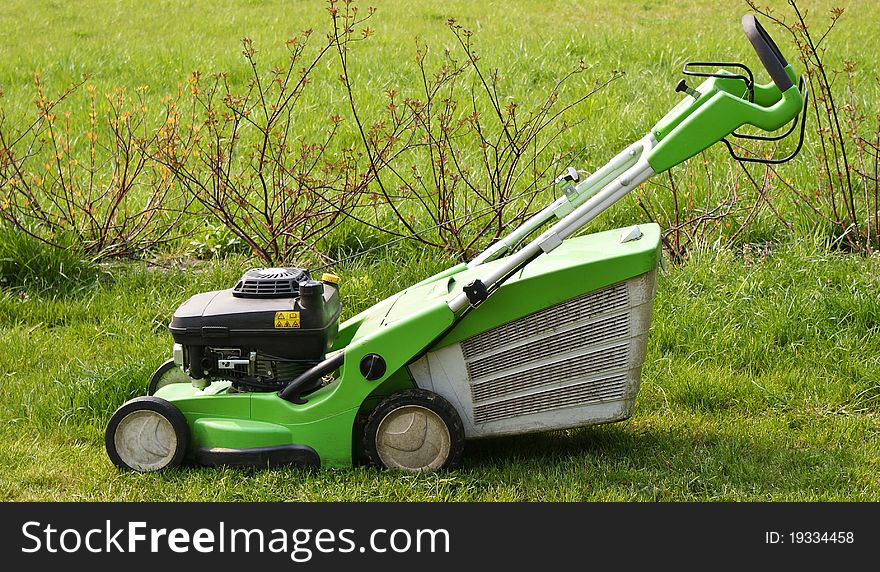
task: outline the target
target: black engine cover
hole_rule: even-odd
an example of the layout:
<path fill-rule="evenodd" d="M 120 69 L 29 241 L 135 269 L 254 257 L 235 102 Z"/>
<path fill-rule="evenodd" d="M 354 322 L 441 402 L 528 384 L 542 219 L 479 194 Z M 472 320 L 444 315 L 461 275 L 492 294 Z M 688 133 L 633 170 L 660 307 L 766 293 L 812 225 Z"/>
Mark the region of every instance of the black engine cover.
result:
<path fill-rule="evenodd" d="M 175 342 L 187 346 L 235 347 L 250 351 L 255 351 L 286 360 L 310 362 L 321 361 L 335 339 L 341 307 L 336 284 L 311 280 L 306 272 L 295 293 L 282 298 L 275 293 L 268 297 L 242 297 L 234 295 L 233 288 L 194 295 L 176 310 L 169 326 Z"/>

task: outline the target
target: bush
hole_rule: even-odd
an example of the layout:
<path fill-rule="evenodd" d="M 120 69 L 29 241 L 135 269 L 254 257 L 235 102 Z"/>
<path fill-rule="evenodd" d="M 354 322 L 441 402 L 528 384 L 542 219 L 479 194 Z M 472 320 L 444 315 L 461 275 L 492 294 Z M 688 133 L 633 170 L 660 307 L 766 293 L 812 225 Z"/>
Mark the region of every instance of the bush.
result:
<path fill-rule="evenodd" d="M 770 19 L 788 33 L 797 50 L 811 96 L 810 120 L 814 122 L 811 129 L 817 137 L 811 162 L 816 186 L 801 188 L 773 169 L 773 173 L 779 184 L 793 195 L 811 219 L 814 228 L 830 228 L 833 242 L 855 252 L 870 253 L 880 248 L 880 130 L 880 112 L 864 109 L 855 88 L 859 65 L 854 61 L 846 59 L 840 69 L 832 69 L 826 60 L 827 42 L 844 12 L 844 8 L 831 8 L 824 29 L 818 29 L 794 0 L 789 0 L 791 15 L 778 14 L 768 8 L 761 8 L 749 0 L 752 9 Z M 880 78 L 876 77 L 866 79 L 877 82 Z"/>
<path fill-rule="evenodd" d="M 161 134 L 168 128 L 169 114 L 151 115 L 147 99 L 148 87 L 142 86 L 131 93 L 121 87 L 99 97 L 94 86 L 86 85 L 87 109 L 67 109 L 66 104 L 72 94 L 81 89 L 86 80 L 72 86 L 54 98 L 45 93 L 40 73 L 34 73 L 35 117 L 21 125 L 11 125 L 0 107 L 0 218 L 20 232 L 60 249 L 70 242 L 97 259 L 136 256 L 178 237 L 179 223 L 188 206 L 165 167 L 152 159 Z"/>
<path fill-rule="evenodd" d="M 305 125 L 312 121 L 313 111 L 303 108 L 302 99 L 316 69 L 331 47 L 332 40 L 311 50 L 312 30 L 306 30 L 300 35 L 287 41 L 288 59 L 282 64 L 263 70 L 252 41 L 244 37 L 242 44 L 249 77 L 245 89 L 238 91 L 229 85 L 225 74 L 218 73 L 205 80 L 195 71 L 187 83 L 191 101 L 185 102 L 187 114 L 181 121 L 181 107 L 170 105 L 168 128 L 163 135 L 156 158 L 197 202 L 266 264 L 280 266 L 304 251 L 311 251 L 319 255 L 316 245 L 357 202 L 367 177 L 359 174 L 354 154 L 343 149 L 337 157 L 331 157 L 327 150 L 337 138 L 342 117 L 327 113 L 322 134 L 307 140 Z"/>
<path fill-rule="evenodd" d="M 385 89 L 385 110 L 379 117 L 367 121 L 355 98 L 349 63 L 350 46 L 371 36 L 371 29 L 363 24 L 373 14 L 361 15 L 347 2 L 331 3 L 335 41 L 350 106 L 370 169 L 368 207 L 358 220 L 374 229 L 448 252 L 465 261 L 539 210 L 541 192 L 553 187 L 553 179 L 567 164 L 574 151 L 565 144 L 570 130 L 584 120 L 571 118 L 572 112 L 592 95 L 622 75 L 615 70 L 606 81 L 579 81 L 590 67 L 582 62 L 562 76 L 535 105 L 529 106 L 507 94 L 500 70 L 483 63 L 476 50 L 473 33 L 450 19 L 446 22 L 457 44 L 457 49 L 447 49 L 434 58 L 428 45 L 418 44 L 414 59 L 419 83 L 415 86 Z"/>

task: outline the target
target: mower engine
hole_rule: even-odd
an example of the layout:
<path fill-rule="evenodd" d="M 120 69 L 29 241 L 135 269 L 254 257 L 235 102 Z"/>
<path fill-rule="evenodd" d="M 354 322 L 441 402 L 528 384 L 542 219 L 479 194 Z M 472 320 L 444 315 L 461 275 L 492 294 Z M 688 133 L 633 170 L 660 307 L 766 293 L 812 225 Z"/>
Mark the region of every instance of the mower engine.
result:
<path fill-rule="evenodd" d="M 169 326 L 174 340 L 174 362 L 186 372 L 197 387 L 206 387 L 212 378 L 231 380 L 233 391 L 278 391 L 302 373 L 324 359 L 336 336 L 341 308 L 336 277 L 324 274 L 321 281 L 313 280 L 308 270 L 297 268 L 256 268 L 246 272 L 233 288 L 194 295 L 176 310 Z"/>

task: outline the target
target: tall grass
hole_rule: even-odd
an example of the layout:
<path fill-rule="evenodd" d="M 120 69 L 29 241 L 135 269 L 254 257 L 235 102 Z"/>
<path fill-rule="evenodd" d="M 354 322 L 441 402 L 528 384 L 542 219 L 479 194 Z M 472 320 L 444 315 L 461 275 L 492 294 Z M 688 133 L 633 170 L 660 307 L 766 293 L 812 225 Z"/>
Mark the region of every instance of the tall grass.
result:
<path fill-rule="evenodd" d="M 70 292 L 93 284 L 102 274 L 100 267 L 74 246 L 59 248 L 49 245 L 15 229 L 0 225 L 0 288 L 24 296 L 45 291 Z"/>

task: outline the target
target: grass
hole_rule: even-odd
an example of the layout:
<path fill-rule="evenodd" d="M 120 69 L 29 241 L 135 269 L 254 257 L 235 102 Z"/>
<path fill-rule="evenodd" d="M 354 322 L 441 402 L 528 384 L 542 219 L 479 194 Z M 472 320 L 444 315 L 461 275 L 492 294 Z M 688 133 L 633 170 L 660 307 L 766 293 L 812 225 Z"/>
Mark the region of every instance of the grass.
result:
<path fill-rule="evenodd" d="M 790 235 L 763 219 L 745 241 L 774 240 L 769 246 L 696 250 L 684 265 L 668 269 L 660 278 L 641 391 L 632 419 L 615 425 L 468 444 L 462 469 L 452 473 L 414 476 L 359 467 L 348 470 L 234 470 L 188 467 L 167 473 L 142 475 L 116 471 L 103 452 L 103 428 L 111 412 L 126 399 L 142 393 L 152 370 L 169 355 L 171 340 L 165 326 L 174 308 L 194 292 L 229 286 L 251 262 L 235 255 L 206 263 L 173 257 L 167 269 L 142 263 L 95 266 L 69 251 L 51 251 L 7 230 L 0 233 L 0 498 L 8 500 L 877 500 L 880 484 L 880 259 L 831 253 L 810 235 L 806 220 Z M 680 62 L 688 56 L 757 62 L 737 28 L 743 5 L 702 0 L 674 3 L 640 0 L 608 4 L 600 1 L 544 3 L 538 1 L 475 3 L 453 1 L 442 3 L 377 1 L 376 37 L 357 62 L 363 99 L 388 87 L 411 84 L 414 35 L 438 49 L 453 42 L 443 23 L 449 15 L 478 32 L 481 57 L 506 71 L 505 82 L 517 98 L 534 97 L 581 56 L 594 65 L 594 78 L 622 68 L 628 74 L 585 104 L 586 122 L 567 143 L 583 148 L 583 165 L 590 169 L 649 127 L 675 99 L 672 89 Z M 100 91 L 148 84 L 155 97 L 174 91 L 191 70 L 241 70 L 238 38 L 250 35 L 269 58 L 281 54 L 281 39 L 324 20 L 322 4 L 281 2 L 137 3 L 129 1 L 59 2 L 10 0 L 0 18 L 2 104 L 11 119 L 33 105 L 29 80 L 35 68 L 57 89 L 89 71 Z M 445 256 L 401 242 L 388 249 L 338 266 L 347 316 L 451 263 Z M 867 0 L 852 0 L 846 34 L 838 34 L 832 59 L 860 55 L 866 78 L 877 72 L 877 17 Z M 327 247 L 338 253 L 379 240 L 345 224 Z M 604 228 L 644 219 L 630 199 L 598 221 Z M 711 168 L 723 172 L 731 167 L 723 153 L 710 154 Z M 802 166 L 792 165 L 791 177 L 807 186 L 812 175 Z M 880 100 L 877 87 L 866 82 L 861 92 L 868 103 Z M 316 87 L 329 86 L 335 70 L 328 68 Z M 816 12 L 835 3 L 822 0 L 810 5 Z M 320 103 L 330 109 L 345 102 L 331 99 Z"/>
<path fill-rule="evenodd" d="M 686 265 L 664 272 L 660 279 L 641 392 L 634 416 L 625 423 L 535 436 L 469 443 L 462 469 L 448 474 L 411 476 L 359 467 L 351 470 L 221 470 L 190 467 L 163 474 L 140 475 L 116 471 L 103 452 L 102 431 L 110 412 L 125 399 L 141 393 L 151 370 L 166 357 L 171 340 L 164 327 L 168 315 L 188 294 L 229 284 L 243 268 L 242 260 L 217 261 L 184 272 L 131 265 L 115 267 L 90 287 L 67 294 L 55 289 L 22 297 L 10 291 L 0 301 L 0 370 L 6 372 L 0 391 L 0 499 L 33 500 L 785 500 L 875 500 L 880 489 L 880 264 L 880 259 L 833 255 L 814 245 L 792 243 L 769 252 L 698 252 Z M 412 246 L 402 246 L 386 257 L 351 264 L 342 269 L 344 301 L 348 315 L 442 265 L 444 261 L 422 256 Z M 392 261 L 403 256 L 414 262 L 401 268 Z"/>
<path fill-rule="evenodd" d="M 94 281 L 100 273 L 99 266 L 87 260 L 85 256 L 75 250 L 57 250 L 24 233 L 17 232 L 4 228 L 0 228 L 0 287 L 17 290 L 21 295 L 30 290 L 40 291 L 50 289 L 65 288 Z"/>

